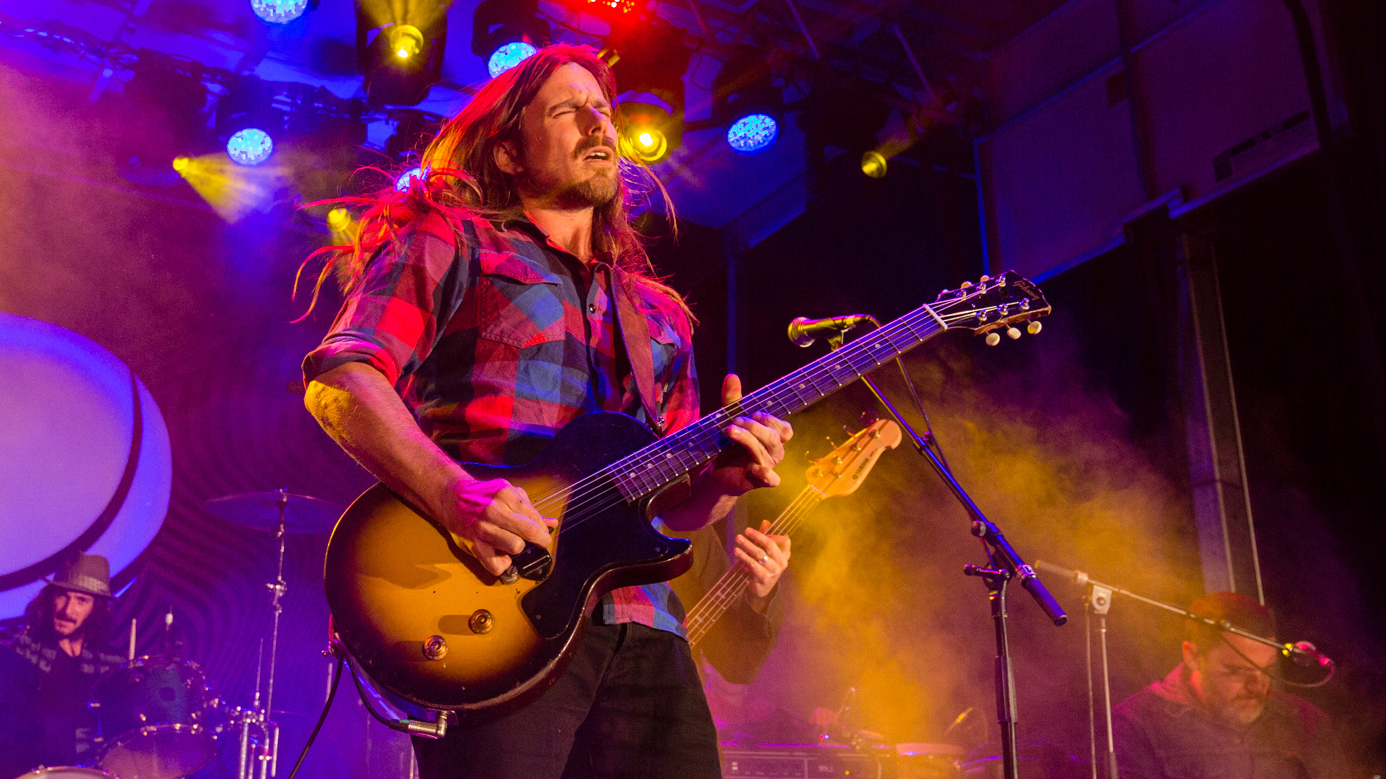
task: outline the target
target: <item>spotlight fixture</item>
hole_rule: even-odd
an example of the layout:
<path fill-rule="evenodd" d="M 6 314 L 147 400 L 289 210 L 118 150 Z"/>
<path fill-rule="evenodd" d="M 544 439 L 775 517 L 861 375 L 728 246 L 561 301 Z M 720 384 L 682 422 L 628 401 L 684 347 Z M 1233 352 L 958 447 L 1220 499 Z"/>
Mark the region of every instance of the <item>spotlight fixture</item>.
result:
<path fill-rule="evenodd" d="M 446 10 L 451 0 L 423 0 L 402 5 L 371 0 L 356 0 L 356 45 L 359 67 L 364 77 L 363 85 L 370 103 L 374 105 L 415 105 L 426 98 L 432 85 L 441 79 L 447 32 Z"/>
<path fill-rule="evenodd" d="M 799 127 L 803 130 L 812 154 L 822 154 L 823 149 L 830 146 L 843 149 L 859 158 L 863 173 L 873 178 L 881 178 L 886 174 L 887 158 L 876 138 L 889 117 L 891 108 L 884 100 L 880 86 L 856 76 L 844 75 L 825 67 L 814 74 L 811 80 L 811 91 L 798 118 Z"/>
<path fill-rule="evenodd" d="M 248 166 L 255 166 L 261 164 L 271 156 L 274 146 L 271 136 L 261 129 L 252 127 L 236 131 L 227 141 L 226 150 L 231 159 L 238 164 Z"/>
<path fill-rule="evenodd" d="M 327 224 L 332 231 L 338 233 L 344 233 L 351 223 L 351 214 L 346 208 L 338 207 L 330 210 L 326 217 Z"/>
<path fill-rule="evenodd" d="M 645 0 L 559 0 L 563 5 L 576 12 L 590 14 L 610 24 L 614 27 L 629 25 L 640 19 L 645 7 Z"/>
<path fill-rule="evenodd" d="M 653 19 L 641 29 L 616 29 L 607 39 L 606 57 L 613 61 L 612 68 L 617 84 L 622 91 L 618 99 L 618 122 L 622 152 L 647 164 L 660 163 L 681 146 L 685 99 L 684 75 L 690 65 L 692 50 L 685 44 L 683 31 L 661 20 Z"/>
<path fill-rule="evenodd" d="M 550 25 L 538 15 L 538 0 L 483 0 L 473 12 L 473 34 L 471 47 L 474 54 L 486 60 L 488 73 L 493 78 L 510 69 L 532 55 L 550 40 Z"/>
<path fill-rule="evenodd" d="M 634 158 L 648 165 L 652 165 L 663 161 L 682 144 L 682 122 L 663 107 L 650 103 L 626 101 L 620 103 L 618 109 L 618 123 L 621 127 L 620 140 L 621 152 L 626 156 Z"/>
<path fill-rule="evenodd" d="M 310 4 L 309 0 L 249 0 L 253 11 L 261 20 L 276 24 L 284 24 L 300 17 L 308 8 Z"/>
<path fill-rule="evenodd" d="M 782 91 L 773 85 L 773 73 L 759 50 L 749 46 L 738 46 L 713 80 L 713 116 L 717 121 L 728 124 L 727 141 L 734 151 L 744 154 L 756 154 L 772 146 L 779 134 L 783 100 Z"/>

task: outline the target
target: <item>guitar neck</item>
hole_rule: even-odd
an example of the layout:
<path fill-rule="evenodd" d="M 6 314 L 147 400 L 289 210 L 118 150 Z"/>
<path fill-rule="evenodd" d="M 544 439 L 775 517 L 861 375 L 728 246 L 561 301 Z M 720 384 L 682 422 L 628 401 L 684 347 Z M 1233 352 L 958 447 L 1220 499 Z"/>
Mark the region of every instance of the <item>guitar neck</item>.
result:
<path fill-rule="evenodd" d="M 751 581 L 751 574 L 743 565 L 735 564 L 725 572 L 718 580 L 686 614 L 685 623 L 690 646 L 696 645 L 707 633 L 722 615 L 744 594 Z M 823 492 L 811 485 L 803 490 L 790 505 L 776 519 L 767 532 L 778 535 L 788 535 L 803 517 L 824 499 Z"/>
<path fill-rule="evenodd" d="M 817 402 L 947 329 L 946 324 L 930 306 L 926 305 L 745 396 L 740 400 L 611 464 L 605 469 L 628 501 L 634 501 L 659 490 L 701 467 L 734 443 L 724 433 L 734 419 L 760 412 L 785 418 Z"/>

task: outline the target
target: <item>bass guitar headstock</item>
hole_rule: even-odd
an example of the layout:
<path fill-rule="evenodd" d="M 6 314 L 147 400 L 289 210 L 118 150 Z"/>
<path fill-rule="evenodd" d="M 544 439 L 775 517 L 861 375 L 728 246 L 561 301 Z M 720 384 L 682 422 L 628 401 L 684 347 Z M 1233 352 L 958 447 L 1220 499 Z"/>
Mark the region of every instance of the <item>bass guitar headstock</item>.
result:
<path fill-rule="evenodd" d="M 834 449 L 829 455 L 814 462 L 806 473 L 808 481 L 825 498 L 850 494 L 858 488 L 872 469 L 876 461 L 885 450 L 895 448 L 903 440 L 899 425 L 894 420 L 879 420 L 853 435 L 848 441 Z"/>

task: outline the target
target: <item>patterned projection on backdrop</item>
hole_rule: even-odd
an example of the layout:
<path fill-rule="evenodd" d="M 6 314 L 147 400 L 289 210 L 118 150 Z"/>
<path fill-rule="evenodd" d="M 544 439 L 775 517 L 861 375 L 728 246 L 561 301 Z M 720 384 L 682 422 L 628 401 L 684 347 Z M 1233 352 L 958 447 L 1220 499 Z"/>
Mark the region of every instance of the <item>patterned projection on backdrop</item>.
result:
<path fill-rule="evenodd" d="M 132 563 L 149 545 L 161 527 L 169 506 L 172 478 L 171 444 L 163 418 L 149 391 L 119 359 L 89 339 L 52 324 L 0 312 L 0 432 L 0 595 L 0 619 L 19 616 L 64 555 L 79 549 L 109 558 L 115 587 L 126 586 L 133 577 Z"/>

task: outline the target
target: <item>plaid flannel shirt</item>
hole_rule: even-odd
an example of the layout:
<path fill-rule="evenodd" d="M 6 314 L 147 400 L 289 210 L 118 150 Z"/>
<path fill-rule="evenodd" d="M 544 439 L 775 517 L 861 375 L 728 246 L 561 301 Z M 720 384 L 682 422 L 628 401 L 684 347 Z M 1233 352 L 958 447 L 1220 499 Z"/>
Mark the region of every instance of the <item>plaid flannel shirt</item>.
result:
<path fill-rule="evenodd" d="M 646 421 L 616 327 L 609 264 L 598 261 L 588 267 L 552 243 L 538 227 L 523 219 L 496 225 L 479 218 L 453 219 L 431 212 L 399 230 L 398 240 L 373 259 L 361 283 L 346 299 L 323 343 L 304 358 L 304 383 L 346 362 L 361 362 L 375 367 L 393 384 L 427 435 L 460 462 L 521 465 L 539 456 L 559 429 L 581 414 L 597 410 L 622 412 Z M 671 302 L 651 293 L 639 301 L 649 324 L 656 388 L 654 402 L 667 432 L 672 432 L 699 418 L 698 393 L 688 318 Z M 603 597 L 598 615 L 607 624 L 635 622 L 684 636 L 682 607 L 666 583 L 619 589 Z"/>

